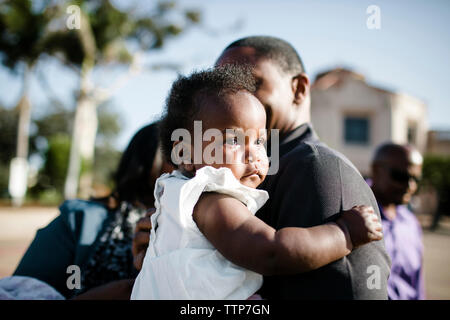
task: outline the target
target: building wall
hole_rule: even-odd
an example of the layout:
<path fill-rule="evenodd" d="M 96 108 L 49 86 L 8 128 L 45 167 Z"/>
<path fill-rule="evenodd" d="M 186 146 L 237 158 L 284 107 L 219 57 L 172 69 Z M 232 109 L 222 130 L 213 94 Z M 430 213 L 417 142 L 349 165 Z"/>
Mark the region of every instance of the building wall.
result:
<path fill-rule="evenodd" d="M 392 141 L 399 143 L 411 143 L 417 147 L 422 154 L 426 151 L 427 137 L 428 126 L 427 117 L 427 109 L 425 104 L 416 98 L 403 94 L 394 94 L 390 94 L 393 113 L 392 134 Z M 408 129 L 413 127 L 415 127 L 415 133 L 412 140 L 408 139 Z"/>
<path fill-rule="evenodd" d="M 376 147 L 382 143 L 389 141 L 404 143 L 408 143 L 408 126 L 416 125 L 415 134 L 419 150 L 423 151 L 426 144 L 426 107 L 421 101 L 405 95 L 393 93 L 369 86 L 363 81 L 349 76 L 347 76 L 333 86 L 323 89 L 313 86 L 311 93 L 312 109 L 311 107 L 312 120 L 314 127 L 322 141 L 345 155 L 351 160 L 364 176 L 370 176 L 370 162 Z M 345 117 L 354 117 L 365 118 L 369 120 L 369 138 L 367 142 L 362 144 L 348 143 L 345 138 Z"/>
<path fill-rule="evenodd" d="M 391 113 L 388 94 L 370 88 L 363 82 L 358 80 L 348 79 L 337 86 L 324 90 L 312 90 L 312 121 L 317 132 L 320 138 L 331 147 L 341 152 L 349 158 L 361 172 L 364 175 L 370 175 L 369 163 L 376 146 L 380 141 L 385 141 L 389 140 L 391 133 Z M 345 126 L 344 128 L 345 118 L 349 116 L 354 117 L 361 117 L 369 119 L 369 140 L 367 144 L 350 144 L 346 143 L 344 138 Z"/>

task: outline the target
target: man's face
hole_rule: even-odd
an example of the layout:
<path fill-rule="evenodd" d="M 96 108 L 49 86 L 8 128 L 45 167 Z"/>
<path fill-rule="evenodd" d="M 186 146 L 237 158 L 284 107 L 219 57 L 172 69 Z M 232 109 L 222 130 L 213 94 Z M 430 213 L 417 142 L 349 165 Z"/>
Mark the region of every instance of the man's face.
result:
<path fill-rule="evenodd" d="M 257 83 L 257 89 L 255 95 L 263 105 L 266 111 L 267 117 L 267 121 L 266 125 L 267 129 L 278 129 L 285 133 L 291 129 L 294 96 L 294 92 L 292 84 L 292 77 L 281 70 L 281 68 L 272 60 L 257 57 L 254 48 L 248 47 L 237 47 L 230 49 L 223 53 L 221 57 L 217 60 L 216 66 L 221 66 L 227 64 L 233 64 L 246 65 L 251 67 Z"/>
<path fill-rule="evenodd" d="M 407 156 L 401 157 L 396 157 L 392 156 L 382 162 L 375 165 L 374 184 L 378 195 L 382 197 L 382 201 L 384 205 L 391 204 L 399 205 L 409 203 L 413 194 L 417 191 L 418 183 L 421 177 L 422 165 L 413 164 L 409 161 Z"/>

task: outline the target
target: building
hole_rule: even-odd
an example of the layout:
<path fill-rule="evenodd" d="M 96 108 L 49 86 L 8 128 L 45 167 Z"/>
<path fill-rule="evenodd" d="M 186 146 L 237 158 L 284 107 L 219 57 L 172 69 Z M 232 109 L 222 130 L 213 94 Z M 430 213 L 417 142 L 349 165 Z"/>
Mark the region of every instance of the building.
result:
<path fill-rule="evenodd" d="M 450 156 L 450 130 L 432 130 L 428 132 L 427 148 L 426 150 L 428 154 L 447 156 Z"/>
<path fill-rule="evenodd" d="M 389 141 L 402 144 L 407 143 L 413 144 L 423 153 L 426 147 L 427 139 L 427 108 L 425 103 L 414 97 L 399 93 L 389 91 L 369 85 L 365 80 L 364 76 L 355 72 L 345 69 L 337 68 L 318 75 L 311 87 L 311 114 L 314 127 L 320 138 L 331 147 L 341 152 L 351 160 L 364 176 L 370 176 L 370 162 L 376 147 L 382 143 Z"/>

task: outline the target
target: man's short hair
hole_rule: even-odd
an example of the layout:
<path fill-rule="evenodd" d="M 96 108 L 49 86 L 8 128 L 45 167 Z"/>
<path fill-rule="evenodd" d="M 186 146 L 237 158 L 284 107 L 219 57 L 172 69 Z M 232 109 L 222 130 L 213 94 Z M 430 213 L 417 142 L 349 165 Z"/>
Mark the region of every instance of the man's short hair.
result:
<path fill-rule="evenodd" d="M 423 161 L 422 155 L 420 153 L 413 145 L 407 144 L 398 144 L 391 142 L 387 142 L 377 147 L 377 148 L 372 159 L 372 164 L 380 163 L 385 162 L 394 157 L 404 157 L 408 159 L 410 163 L 415 164 L 421 165 Z"/>
<path fill-rule="evenodd" d="M 306 72 L 304 65 L 299 55 L 292 45 L 286 41 L 275 37 L 265 36 L 253 36 L 247 37 L 235 41 L 225 48 L 222 54 L 231 48 L 242 47 L 250 47 L 255 49 L 258 57 L 267 58 L 276 62 L 284 72 L 291 74 L 297 74 Z"/>

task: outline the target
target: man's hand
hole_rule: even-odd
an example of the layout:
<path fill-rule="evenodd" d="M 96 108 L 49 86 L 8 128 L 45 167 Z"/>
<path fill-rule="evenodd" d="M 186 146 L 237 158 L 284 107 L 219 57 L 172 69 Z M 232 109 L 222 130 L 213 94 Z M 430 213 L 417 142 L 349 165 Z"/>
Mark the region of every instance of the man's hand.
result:
<path fill-rule="evenodd" d="M 146 216 L 142 218 L 137 222 L 133 239 L 132 246 L 133 262 L 135 267 L 138 271 L 141 270 L 144 259 L 146 252 L 146 250 L 149 244 L 149 240 L 151 227 L 151 223 L 150 216 L 157 210 L 153 209 L 147 210 Z"/>
<path fill-rule="evenodd" d="M 343 211 L 339 219 L 336 221 L 343 229 L 347 229 L 352 242 L 353 248 L 360 246 L 373 241 L 381 240 L 383 237 L 381 224 L 373 208 L 366 206 L 356 206 L 347 211 Z"/>

